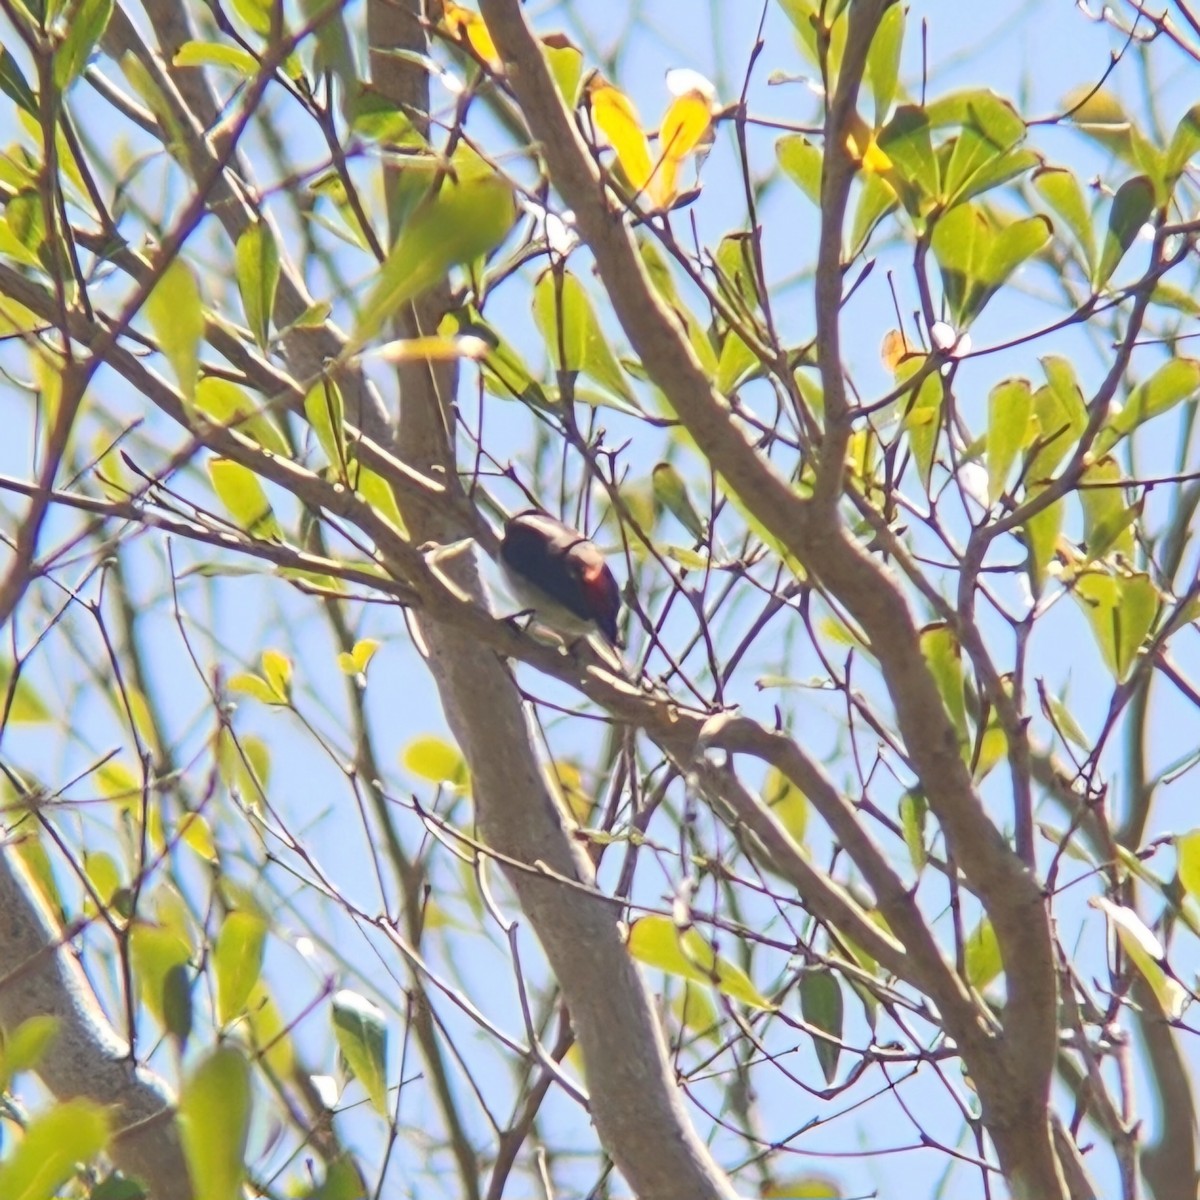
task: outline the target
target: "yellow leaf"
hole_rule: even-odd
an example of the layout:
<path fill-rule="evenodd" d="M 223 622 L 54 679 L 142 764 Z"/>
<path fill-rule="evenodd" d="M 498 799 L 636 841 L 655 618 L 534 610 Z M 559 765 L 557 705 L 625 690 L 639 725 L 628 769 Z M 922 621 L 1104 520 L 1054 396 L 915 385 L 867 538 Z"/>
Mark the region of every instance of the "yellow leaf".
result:
<path fill-rule="evenodd" d="M 451 0 L 443 0 L 443 25 L 447 32 L 460 41 L 466 41 L 473 51 L 494 71 L 503 71 L 503 62 L 481 15 Z"/>
<path fill-rule="evenodd" d="M 588 94 L 594 122 L 612 147 L 634 191 L 640 192 L 645 189 L 653 174 L 653 163 L 647 138 L 643 130 L 635 107 L 626 95 L 596 74 L 589 85 Z"/>
<path fill-rule="evenodd" d="M 650 185 L 651 198 L 657 207 L 667 208 L 677 195 L 679 168 L 684 159 L 701 144 L 711 126 L 711 99 L 697 89 L 685 93 L 674 100 L 666 112 L 660 130 L 661 157 Z"/>
<path fill-rule="evenodd" d="M 660 916 L 647 916 L 636 921 L 630 930 L 628 944 L 631 955 L 636 959 L 666 972 L 715 986 L 726 995 L 756 1008 L 773 1009 L 774 1005 L 756 989 L 746 973 L 729 961 L 718 957 L 700 934 L 694 928 L 680 932 L 671 919 Z"/>

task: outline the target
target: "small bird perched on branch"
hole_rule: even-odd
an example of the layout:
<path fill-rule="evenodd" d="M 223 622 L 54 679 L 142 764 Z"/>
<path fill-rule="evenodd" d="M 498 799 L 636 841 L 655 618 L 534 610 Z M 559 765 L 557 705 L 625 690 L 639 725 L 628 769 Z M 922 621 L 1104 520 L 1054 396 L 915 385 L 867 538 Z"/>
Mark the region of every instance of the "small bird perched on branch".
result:
<path fill-rule="evenodd" d="M 579 639 L 597 631 L 611 648 L 618 648 L 617 619 L 621 605 L 620 589 L 599 548 L 582 533 L 544 512 L 529 509 L 507 520 L 500 549 L 500 563 L 508 586 L 514 598 L 529 609 L 537 622 L 568 640 Z"/>

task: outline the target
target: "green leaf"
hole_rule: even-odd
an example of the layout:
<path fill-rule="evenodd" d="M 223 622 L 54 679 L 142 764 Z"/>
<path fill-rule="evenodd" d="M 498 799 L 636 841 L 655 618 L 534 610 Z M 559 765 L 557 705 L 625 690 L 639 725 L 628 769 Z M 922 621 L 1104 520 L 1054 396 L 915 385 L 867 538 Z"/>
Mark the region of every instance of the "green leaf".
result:
<path fill-rule="evenodd" d="M 1177 859 L 1177 871 L 1180 882 L 1186 892 L 1195 900 L 1200 900 L 1200 829 L 1194 829 L 1184 834 L 1177 835 L 1174 840 Z"/>
<path fill-rule="evenodd" d="M 785 174 L 794 181 L 815 205 L 820 205 L 823 156 L 822 151 L 800 134 L 788 134 L 778 139 L 775 147 L 777 159 Z"/>
<path fill-rule="evenodd" d="M 179 1104 L 179 1123 L 185 1155 L 196 1200 L 239 1200 L 244 1172 L 244 1160 L 251 1115 L 250 1067 L 241 1051 L 226 1043 L 210 1053 L 198 1066 L 184 1085 Z"/>
<path fill-rule="evenodd" d="M 761 368 L 760 359 L 735 330 L 731 328 L 727 332 L 722 344 L 714 386 L 722 395 L 730 395 L 753 374 Z"/>
<path fill-rule="evenodd" d="M 446 181 L 435 195 L 428 196 L 418 205 L 400 232 L 360 313 L 355 345 L 360 345 L 375 336 L 383 324 L 403 306 L 439 282 L 452 266 L 470 263 L 492 251 L 505 239 L 515 220 L 516 211 L 510 186 L 495 174 L 479 174 L 460 178 L 460 182 Z"/>
<path fill-rule="evenodd" d="M 1024 474 L 1027 486 L 1039 486 L 1050 478 L 1056 466 L 1075 444 L 1087 425 L 1087 409 L 1070 360 L 1057 356 L 1046 356 L 1040 360 L 1049 382 L 1034 394 L 1034 414 L 1037 420 L 1037 435 L 1030 448 L 1030 458 Z"/>
<path fill-rule="evenodd" d="M 166 990 L 168 976 L 173 969 L 186 967 L 191 955 L 190 946 L 177 932 L 166 927 L 139 921 L 133 927 L 130 934 L 131 960 L 142 1000 L 146 1007 L 164 1029 L 169 1028 L 167 1017 Z"/>
<path fill-rule="evenodd" d="M 382 476 L 360 462 L 356 462 L 350 473 L 351 481 L 359 495 L 381 516 L 403 535 L 405 528 L 392 488 Z"/>
<path fill-rule="evenodd" d="M 902 832 L 914 870 L 919 876 L 927 861 L 927 854 L 924 835 L 927 809 L 927 803 L 923 794 L 909 790 L 901 797 L 899 808 Z"/>
<path fill-rule="evenodd" d="M 1089 465 L 1082 475 L 1078 492 L 1084 514 L 1084 541 L 1089 561 L 1100 558 L 1112 549 L 1132 559 L 1134 551 L 1133 523 L 1140 512 L 1140 506 L 1126 506 L 1123 488 L 1115 484 L 1124 476 L 1120 466 L 1112 457 L 1106 457 Z"/>
<path fill-rule="evenodd" d="M 248 468 L 230 459 L 215 457 L 209 459 L 207 467 L 214 490 L 236 526 L 255 538 L 282 541 L 282 532 L 258 476 Z"/>
<path fill-rule="evenodd" d="M 272 229 L 266 221 L 259 219 L 248 225 L 238 237 L 235 252 L 236 279 L 248 325 L 260 350 L 266 351 L 271 320 L 281 269 L 278 247 Z"/>
<path fill-rule="evenodd" d="M 1077 577 L 1072 591 L 1087 616 L 1106 666 L 1119 683 L 1129 676 L 1137 660 L 1137 654 L 1150 630 L 1157 614 L 1160 599 L 1158 591 L 1147 574 L 1141 573 L 1115 575 L 1097 571 L 1089 571 Z"/>
<path fill-rule="evenodd" d="M 354 1075 L 363 1086 L 374 1108 L 383 1117 L 388 1117 L 386 1071 L 387 1031 L 383 1012 L 363 996 L 344 988 L 333 996 L 332 1011 L 335 1036 L 342 1054 Z"/>
<path fill-rule="evenodd" d="M 801 976 L 799 987 L 802 1015 L 808 1024 L 840 1041 L 842 1033 L 844 1004 L 840 984 L 836 975 L 827 968 L 809 968 Z M 827 1084 L 832 1084 L 837 1074 L 840 1045 L 816 1036 L 813 1040 L 815 1052 Z"/>
<path fill-rule="evenodd" d="M 1044 710 L 1060 735 L 1089 754 L 1093 748 L 1092 744 L 1062 699 L 1042 690 L 1041 698 Z"/>
<path fill-rule="evenodd" d="M 205 331 L 205 322 L 200 293 L 194 274 L 182 259 L 175 257 L 155 285 L 145 303 L 145 313 L 162 351 L 171 365 L 185 397 L 190 402 L 194 397 L 198 374 L 199 346 Z"/>
<path fill-rule="evenodd" d="M 798 845 L 803 845 L 807 824 L 809 804 L 805 793 L 773 766 L 768 772 L 763 791 L 763 801 Z"/>
<path fill-rule="evenodd" d="M 930 120 L 924 108 L 912 105 L 901 105 L 877 136 L 877 145 L 892 162 L 898 177 L 888 176 L 906 209 L 914 215 L 923 215 L 941 191 L 939 164 L 933 148 Z"/>
<path fill-rule="evenodd" d="M 340 476 L 346 472 L 347 452 L 344 425 L 344 400 L 339 386 L 335 380 L 323 375 L 310 389 L 305 397 L 304 406 L 305 415 L 330 465 L 336 468 Z"/>
<path fill-rule="evenodd" d="M 11 661 L 0 656 L 0 726 L 8 723 L 29 724 L 42 723 L 51 719 L 52 713 L 23 671 L 14 685 L 12 681 L 13 666 Z"/>
<path fill-rule="evenodd" d="M 176 67 L 213 67 L 231 69 L 244 78 L 252 78 L 259 70 L 259 62 L 250 52 L 240 47 L 224 43 L 191 40 L 183 43 L 175 53 L 171 64 Z"/>
<path fill-rule="evenodd" d="M 1188 358 L 1173 358 L 1164 363 L 1150 378 L 1132 388 L 1123 408 L 1109 419 L 1097 440 L 1097 453 L 1105 452 L 1143 423 L 1168 411 L 1200 390 L 1200 360 Z"/>
<path fill-rule="evenodd" d="M 272 27 L 272 18 L 273 0 L 231 0 L 231 6 L 240 19 L 244 22 L 251 31 L 263 36 L 270 35 Z"/>
<path fill-rule="evenodd" d="M 905 5 L 896 2 L 885 11 L 877 27 L 868 53 L 865 73 L 870 83 L 874 104 L 874 120 L 876 128 L 881 126 L 886 118 L 897 88 L 901 52 L 905 27 Z"/>
<path fill-rule="evenodd" d="M 903 426 L 907 433 L 913 456 L 920 472 L 922 484 L 928 493 L 931 485 L 932 468 L 936 457 L 937 444 L 942 428 L 942 407 L 944 392 L 940 376 L 935 373 L 926 376 L 921 384 L 917 395 L 908 408 L 903 420 Z M 915 359 L 910 363 L 902 364 L 898 374 L 911 374 L 919 368 L 922 360 Z"/>
<path fill-rule="evenodd" d="M 1165 169 L 1167 182 L 1172 187 L 1192 157 L 1200 148 L 1200 103 L 1188 110 L 1177 126 L 1167 149 Z"/>
<path fill-rule="evenodd" d="M 1039 215 L 1001 225 L 979 206 L 965 202 L 942 214 L 934 228 L 931 245 L 942 272 L 943 286 L 958 328 L 963 326 L 979 313 L 990 298 L 1017 268 L 1043 248 L 1053 231 L 1049 219 Z"/>
<path fill-rule="evenodd" d="M 27 1018 L 3 1037 L 0 1049 L 0 1082 L 6 1092 L 17 1074 L 36 1068 L 57 1036 L 61 1023 L 58 1017 L 41 1014 Z"/>
<path fill-rule="evenodd" d="M 6 47 L 0 46 L 0 90 L 28 115 L 37 119 L 39 111 L 39 105 L 36 95 L 30 87 L 17 61 Z"/>
<path fill-rule="evenodd" d="M 68 23 L 65 37 L 54 53 L 53 76 L 56 88 L 63 91 L 83 72 L 93 51 L 106 29 L 114 8 L 114 0 L 82 0 L 75 8 Z"/>
<path fill-rule="evenodd" d="M 468 778 L 468 770 L 465 760 L 457 747 L 443 739 L 432 735 L 424 735 L 413 739 L 405 748 L 402 758 L 402 762 L 406 770 L 419 777 L 438 784 L 447 783 L 457 787 L 465 785 Z"/>
<path fill-rule="evenodd" d="M 1098 290 L 1105 285 L 1147 221 L 1151 218 L 1155 208 L 1155 191 L 1153 182 L 1143 174 L 1127 180 L 1116 192 L 1110 210 L 1107 230 L 1101 255 L 1093 279 L 1093 287 Z"/>
<path fill-rule="evenodd" d="M 947 96 L 929 105 L 926 110 L 929 123 L 935 127 L 948 123 L 962 126 L 954 140 L 943 173 L 942 190 L 948 205 L 961 198 L 975 176 L 1005 156 L 1025 135 L 1025 124 L 1010 103 L 987 89 L 974 89 Z"/>
<path fill-rule="evenodd" d="M 722 289 L 737 305 L 740 310 L 750 315 L 761 306 L 757 272 L 754 256 L 754 240 L 751 234 L 740 231 L 723 236 L 719 244 L 714 259 L 719 275 Z"/>
<path fill-rule="evenodd" d="M 1028 380 L 1013 377 L 998 384 L 989 392 L 988 407 L 987 458 L 989 504 L 994 506 L 1004 493 L 1006 483 L 1019 451 L 1028 444 L 1031 433 L 1031 418 L 1033 410 L 1033 392 Z"/>
<path fill-rule="evenodd" d="M 1063 498 L 1059 498 L 1029 518 L 1022 527 L 1028 551 L 1027 567 L 1032 595 L 1036 597 L 1040 595 L 1046 579 L 1048 565 L 1054 556 L 1062 526 L 1065 503 Z M 1043 490 L 1045 484 L 1027 490 L 1026 499 L 1032 500 Z"/>
<path fill-rule="evenodd" d="M 967 722 L 964 690 L 965 682 L 961 659 L 961 649 L 952 630 L 945 623 L 933 623 L 922 629 L 920 635 L 920 647 L 947 711 L 958 732 L 961 740 L 966 738 Z"/>
<path fill-rule="evenodd" d="M 1096 249 L 1090 210 L 1075 173 L 1065 168 L 1045 167 L 1033 173 L 1032 183 L 1038 193 L 1070 230 L 1082 253 L 1090 276 L 1096 264 Z"/>
<path fill-rule="evenodd" d="M 76 1099 L 57 1103 L 49 1111 L 37 1116 L 27 1124 L 23 1137 L 0 1165 L 0 1195 L 7 1200 L 52 1200 L 75 1174 L 77 1164 L 90 1162 L 106 1148 L 110 1133 L 108 1116 L 102 1107 L 87 1100 Z"/>
<path fill-rule="evenodd" d="M 851 227 L 847 260 L 853 259 L 863 250 L 872 232 L 880 220 L 897 206 L 897 194 L 882 177 L 869 172 L 863 177 Z"/>
<path fill-rule="evenodd" d="M 195 393 L 195 408 L 218 424 L 231 428 L 251 439 L 270 452 L 283 457 L 290 457 L 290 449 L 274 419 L 261 410 L 245 391 L 232 382 L 219 377 L 206 375 L 198 381 Z"/>
<path fill-rule="evenodd" d="M 582 75 L 584 57 L 582 51 L 564 38 L 560 44 L 551 45 L 544 38 L 542 42 L 542 51 L 561 97 L 568 110 L 574 110 L 578 98 L 579 86 Z"/>
<path fill-rule="evenodd" d="M 639 961 L 668 973 L 714 986 L 724 994 L 750 1006 L 768 1010 L 776 1007 L 756 989 L 747 975 L 740 968 L 715 954 L 712 948 L 696 930 L 689 929 L 681 933 L 671 919 L 663 916 L 648 916 L 635 921 L 630 930 L 628 942 L 630 954 Z"/>
<path fill-rule="evenodd" d="M 762 1200 L 842 1200 L 845 1194 L 838 1182 L 826 1176 L 813 1174 L 776 1179 L 765 1185 L 761 1191 Z"/>
<path fill-rule="evenodd" d="M 217 986 L 217 1019 L 219 1024 L 227 1025 L 244 1013 L 247 1001 L 261 973 L 267 929 L 267 921 L 257 912 L 239 910 L 230 913 L 225 919 L 217 936 L 213 957 Z"/>
<path fill-rule="evenodd" d="M 656 498 L 698 542 L 705 539 L 708 526 L 697 510 L 688 491 L 686 483 L 679 471 L 670 463 L 664 461 L 655 465 L 652 472 L 653 490 Z"/>
<path fill-rule="evenodd" d="M 445 336 L 475 336 L 487 344 L 488 350 L 479 363 L 485 386 L 489 393 L 505 399 L 515 399 L 544 411 L 553 411 L 555 407 L 548 398 L 542 385 L 535 379 L 522 358 L 506 340 L 473 309 L 463 308 L 447 314 L 439 324 L 439 333 Z"/>
<path fill-rule="evenodd" d="M 551 268 L 543 272 L 534 286 L 533 316 L 557 371 L 583 373 L 636 408 L 637 399 L 616 357 L 606 339 L 587 292 L 576 276 L 568 271 Z"/>
<path fill-rule="evenodd" d="M 964 953 L 965 978 L 973 988 L 982 991 L 999 976 L 1003 969 L 1003 964 L 996 935 L 990 921 L 984 916 L 967 937 Z"/>

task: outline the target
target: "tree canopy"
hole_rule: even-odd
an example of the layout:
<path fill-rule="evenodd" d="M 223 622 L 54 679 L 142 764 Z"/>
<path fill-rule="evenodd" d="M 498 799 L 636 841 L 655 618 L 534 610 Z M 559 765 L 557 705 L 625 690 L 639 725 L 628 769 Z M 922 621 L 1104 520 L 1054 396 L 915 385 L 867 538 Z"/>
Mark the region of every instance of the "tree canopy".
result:
<path fill-rule="evenodd" d="M 1002 5 L 989 31 L 955 10 L 893 0 L 768 0 L 763 5 L 277 0 L 2 0 L 0 202 L 0 630 L 0 765 L 5 831 L 0 866 L 0 1196 L 33 1200 L 573 1196 L 692 1200 L 906 1195 L 1173 1198 L 1196 1195 L 1195 1041 L 1200 835 L 1189 796 L 1200 756 L 1197 325 L 1200 10 L 1126 2 L 1059 13 Z M 622 662 L 591 640 L 554 637 L 505 586 L 496 559 L 507 516 L 541 508 L 597 543 L 622 586 Z M 1047 53 L 1060 57 L 1063 80 L 1036 75 Z"/>

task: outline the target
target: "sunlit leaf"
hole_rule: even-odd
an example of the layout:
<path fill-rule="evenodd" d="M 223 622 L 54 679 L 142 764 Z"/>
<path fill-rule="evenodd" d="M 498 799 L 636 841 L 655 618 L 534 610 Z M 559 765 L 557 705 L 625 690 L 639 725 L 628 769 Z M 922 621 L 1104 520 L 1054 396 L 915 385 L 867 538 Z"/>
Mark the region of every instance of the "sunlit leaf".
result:
<path fill-rule="evenodd" d="M 242 1052 L 227 1043 L 213 1051 L 198 1064 L 184 1085 L 179 1102 L 179 1124 L 186 1158 L 196 1200 L 239 1200 L 251 1114 L 250 1068 Z"/>
<path fill-rule="evenodd" d="M 1088 559 L 1100 558 L 1112 550 L 1132 559 L 1134 548 L 1134 536 L 1133 525 L 1140 512 L 1140 505 L 1126 505 L 1123 487 L 1117 485 L 1124 474 L 1118 463 L 1111 457 L 1105 457 L 1088 465 L 1081 478 L 1078 493 L 1084 516 L 1084 540 Z"/>
<path fill-rule="evenodd" d="M 865 74 L 869 80 L 874 104 L 875 127 L 882 125 L 886 118 L 896 91 L 905 26 L 906 10 L 904 4 L 896 3 L 886 9 L 878 24 L 868 54 Z"/>
<path fill-rule="evenodd" d="M 503 240 L 515 222 L 516 211 L 510 186 L 499 175 L 480 173 L 461 175 L 459 181 L 445 180 L 436 195 L 427 196 L 409 217 L 386 259 L 360 313 L 355 343 L 361 344 L 375 336 L 383 324 L 405 304 L 419 296 L 443 278 L 452 266 L 470 263 L 494 250 Z"/>
<path fill-rule="evenodd" d="M 803 791 L 782 774 L 777 768 L 772 767 L 768 772 L 762 795 L 763 801 L 798 845 L 803 845 L 807 826 L 809 803 Z"/>
<path fill-rule="evenodd" d="M 697 510 L 687 488 L 686 483 L 679 471 L 670 462 L 660 462 L 653 467 L 652 477 L 654 494 L 659 503 L 676 517 L 680 524 L 698 541 L 705 540 L 707 528 L 706 523 Z"/>
<path fill-rule="evenodd" d="M 1094 270 L 1096 261 L 1096 247 L 1090 210 L 1075 172 L 1068 169 L 1048 166 L 1034 172 L 1032 179 L 1033 186 L 1054 212 L 1068 227 L 1080 248 L 1089 274 Z"/>
<path fill-rule="evenodd" d="M 964 949 L 964 966 L 967 982 L 981 992 L 1002 973 L 1003 967 L 998 941 L 991 923 L 985 916 L 979 922 L 967 937 Z"/>
<path fill-rule="evenodd" d="M 275 298 L 281 272 L 279 251 L 271 226 L 264 220 L 256 220 L 247 225 L 238 238 L 235 251 L 236 279 L 247 321 L 260 349 L 266 351 Z"/>
<path fill-rule="evenodd" d="M 1123 407 L 1109 419 L 1097 440 L 1097 453 L 1105 451 L 1140 425 L 1168 411 L 1200 390 L 1200 359 L 1173 357 L 1156 370 L 1151 377 L 1132 389 Z"/>
<path fill-rule="evenodd" d="M 183 43 L 175 53 L 172 62 L 175 67 L 217 67 L 232 70 L 244 78 L 252 78 L 259 68 L 258 60 L 248 51 L 238 46 L 226 43 L 191 40 Z"/>
<path fill-rule="evenodd" d="M 290 456 L 289 447 L 274 419 L 260 409 L 247 393 L 230 381 L 216 376 L 206 375 L 198 381 L 195 392 L 195 405 L 198 410 L 218 424 L 227 426 L 252 439 L 265 449 L 281 456 Z"/>
<path fill-rule="evenodd" d="M 198 376 L 199 346 L 205 331 L 205 322 L 200 293 L 194 274 L 185 262 L 177 257 L 171 262 L 153 288 L 145 303 L 144 310 L 162 351 L 170 363 L 185 397 L 190 401 L 194 395 Z"/>
<path fill-rule="evenodd" d="M 1155 206 L 1155 190 L 1152 181 L 1143 175 L 1133 177 L 1122 184 L 1115 194 L 1110 210 L 1108 225 L 1101 254 L 1093 279 L 1094 288 L 1100 289 L 1107 282 L 1143 227 L 1151 217 Z"/>
<path fill-rule="evenodd" d="M 557 371 L 582 372 L 636 408 L 637 400 L 621 366 L 609 345 L 586 290 L 578 278 L 569 271 L 549 268 L 539 276 L 534 288 L 533 315 Z"/>
<path fill-rule="evenodd" d="M 695 929 L 689 929 L 681 933 L 670 918 L 658 916 L 646 916 L 635 922 L 629 932 L 629 951 L 638 960 L 665 972 L 711 985 L 732 998 L 757 1008 L 770 1009 L 774 1007 L 754 986 L 749 978 L 739 967 L 715 955 L 711 947 Z"/>
<path fill-rule="evenodd" d="M 10 1031 L 4 1034 L 0 1054 L 0 1080 L 7 1091 L 14 1078 L 19 1074 L 36 1068 L 57 1037 L 61 1026 L 60 1018 L 46 1014 L 38 1014 L 27 1018 Z"/>
<path fill-rule="evenodd" d="M 333 996 L 332 1013 L 335 1036 L 340 1050 L 351 1070 L 362 1085 L 376 1111 L 382 1116 L 388 1117 L 386 1070 L 387 1029 L 383 1012 L 363 996 L 344 988 Z"/>
<path fill-rule="evenodd" d="M 309 390 L 305 397 L 304 408 L 305 415 L 329 463 L 341 472 L 346 467 L 347 453 L 344 423 L 344 401 L 340 387 L 332 378 L 321 376 Z"/>
<path fill-rule="evenodd" d="M 403 752 L 402 762 L 406 770 L 421 778 L 438 784 L 446 783 L 456 786 L 464 785 L 468 777 L 466 762 L 458 748 L 445 740 L 432 735 L 423 735 L 410 741 Z"/>
<path fill-rule="evenodd" d="M 248 468 L 230 459 L 218 457 L 208 459 L 207 467 L 214 490 L 236 526 L 253 537 L 268 540 L 282 540 L 282 532 L 258 476 Z"/>
<path fill-rule="evenodd" d="M 92 1162 L 107 1146 L 110 1133 L 110 1120 L 104 1108 L 88 1100 L 74 1099 L 56 1103 L 52 1108 L 28 1121 L 23 1134 L 0 1164 L 0 1195 L 7 1200 L 52 1200 L 76 1173 L 77 1164 Z"/>
<path fill-rule="evenodd" d="M 444 28 L 453 36 L 466 42 L 476 54 L 494 70 L 503 70 L 503 64 L 491 35 L 481 15 L 452 0 L 443 0 L 442 7 Z"/>
<path fill-rule="evenodd" d="M 1033 395 L 1031 386 L 1026 379 L 1014 378 L 1003 381 L 990 390 L 988 403 L 987 463 L 989 504 L 994 505 L 1005 492 L 1006 482 L 1019 452 L 1030 442 Z"/>
<path fill-rule="evenodd" d="M 902 832 L 913 868 L 919 876 L 924 868 L 927 858 L 924 833 L 927 808 L 927 803 L 923 794 L 909 790 L 902 796 L 899 805 L 899 811 Z"/>
<path fill-rule="evenodd" d="M 795 1176 L 776 1179 L 762 1188 L 760 1194 L 763 1200 L 843 1200 L 845 1194 L 838 1182 L 827 1176 L 812 1174 Z"/>
<path fill-rule="evenodd" d="M 565 105 L 573 110 L 578 99 L 579 87 L 582 76 L 583 54 L 581 50 L 567 39 L 565 35 L 557 34 L 542 39 L 542 49 L 556 86 Z"/>
<path fill-rule="evenodd" d="M 337 655 L 337 661 L 340 669 L 347 675 L 365 675 L 368 665 L 381 644 L 378 640 L 369 638 L 357 641 L 350 652 L 342 652 Z"/>
<path fill-rule="evenodd" d="M 191 955 L 189 944 L 175 931 L 160 925 L 138 922 L 132 927 L 129 940 L 132 963 L 142 1001 L 153 1016 L 165 1028 L 169 1027 L 166 1010 L 167 980 L 173 969 L 186 967 Z"/>
<path fill-rule="evenodd" d="M 24 671 L 14 682 L 12 662 L 0 655 L 0 723 L 42 723 L 51 719 L 52 713 Z"/>
<path fill-rule="evenodd" d="M 775 146 L 777 159 L 782 169 L 801 189 L 814 204 L 820 204 L 823 155 L 820 148 L 799 134 L 788 134 L 778 139 Z"/>
<path fill-rule="evenodd" d="M 106 29 L 114 8 L 114 0 L 82 0 L 74 7 L 64 38 L 54 53 L 53 68 L 54 85 L 62 92 L 85 70 L 92 53 Z"/>
<path fill-rule="evenodd" d="M 1100 571 L 1087 571 L 1076 579 L 1072 591 L 1084 611 L 1091 626 L 1105 664 L 1119 683 L 1126 679 L 1136 663 L 1138 654 L 1157 614 L 1160 600 L 1158 591 L 1148 575 L 1143 573 L 1111 574 Z"/>
<path fill-rule="evenodd" d="M 228 914 L 219 929 L 213 953 L 213 963 L 217 986 L 217 1021 L 225 1026 L 244 1013 L 246 1003 L 258 979 L 262 967 L 267 929 L 267 921 L 257 912 L 237 910 Z"/>
<path fill-rule="evenodd" d="M 623 171 L 634 192 L 642 192 L 649 183 L 654 167 L 648 140 L 633 102 L 622 92 L 596 74 L 586 89 L 593 121 L 612 148 Z"/>
<path fill-rule="evenodd" d="M 944 703 L 961 739 L 966 737 L 967 725 L 964 688 L 965 682 L 961 658 L 961 648 L 952 630 L 944 622 L 927 625 L 920 633 L 920 647 Z"/>

